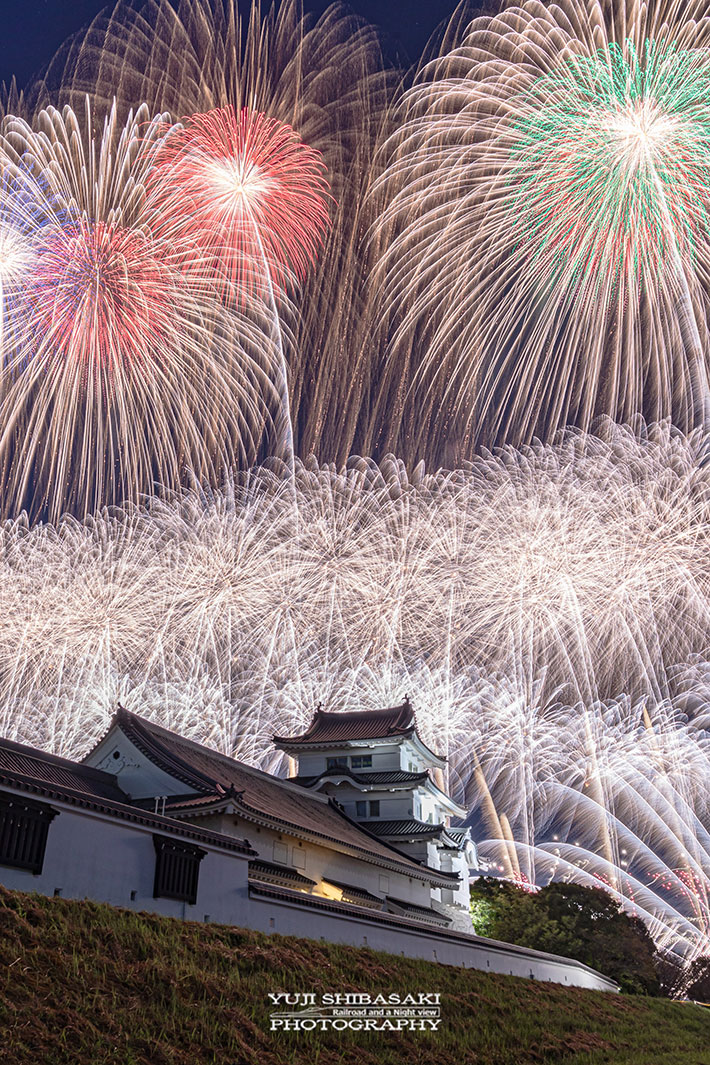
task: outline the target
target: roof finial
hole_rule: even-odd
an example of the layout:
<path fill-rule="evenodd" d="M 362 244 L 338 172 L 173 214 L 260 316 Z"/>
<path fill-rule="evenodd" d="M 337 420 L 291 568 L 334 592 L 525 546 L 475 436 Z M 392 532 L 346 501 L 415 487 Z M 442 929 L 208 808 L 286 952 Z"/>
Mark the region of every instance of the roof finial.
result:
<path fill-rule="evenodd" d="M 403 705 L 409 708 L 411 708 L 411 706 L 408 693 L 405 693 L 404 701 Z"/>

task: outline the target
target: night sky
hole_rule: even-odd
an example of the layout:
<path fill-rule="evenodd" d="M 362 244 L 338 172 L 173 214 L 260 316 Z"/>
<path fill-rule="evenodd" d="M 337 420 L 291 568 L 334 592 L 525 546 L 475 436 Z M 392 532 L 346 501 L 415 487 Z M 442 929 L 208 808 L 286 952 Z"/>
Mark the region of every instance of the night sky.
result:
<path fill-rule="evenodd" d="M 24 86 L 34 73 L 41 71 L 64 40 L 77 31 L 106 5 L 98 0 L 44 0 L 28 2 L 21 0 L 0 0 L 3 18 L 0 39 L 0 81 L 8 82 L 14 74 L 20 86 Z M 456 0 L 357 0 L 353 0 L 349 6 L 381 29 L 387 53 L 392 57 L 417 59 L 435 27 L 453 13 Z M 317 0 L 304 0 L 307 10 L 321 12 L 328 4 Z M 263 11 L 268 9 L 268 0 L 263 1 Z M 249 5 L 247 0 L 241 7 L 246 11 Z"/>

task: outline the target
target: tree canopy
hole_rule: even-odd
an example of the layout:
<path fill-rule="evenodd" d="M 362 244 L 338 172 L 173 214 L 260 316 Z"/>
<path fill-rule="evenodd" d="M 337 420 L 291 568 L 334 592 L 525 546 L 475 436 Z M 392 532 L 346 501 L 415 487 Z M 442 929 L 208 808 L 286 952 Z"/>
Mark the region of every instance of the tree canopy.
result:
<path fill-rule="evenodd" d="M 527 891 L 500 879 L 483 877 L 474 882 L 471 888 L 471 911 L 476 932 L 485 936 L 576 959 L 598 970 L 618 982 L 624 992 L 658 995 L 660 988 L 656 965 L 656 950 L 650 934 L 642 921 L 623 912 L 610 894 L 601 888 L 590 888 L 578 884 L 554 882 L 537 891 Z"/>

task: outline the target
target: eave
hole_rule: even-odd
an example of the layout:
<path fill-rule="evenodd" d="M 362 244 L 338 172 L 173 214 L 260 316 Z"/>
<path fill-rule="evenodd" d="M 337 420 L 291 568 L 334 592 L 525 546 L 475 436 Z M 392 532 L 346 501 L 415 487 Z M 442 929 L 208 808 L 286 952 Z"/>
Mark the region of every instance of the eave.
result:
<path fill-rule="evenodd" d="M 256 857 L 257 853 L 245 839 L 209 830 L 195 829 L 178 819 L 150 812 L 139 807 L 100 799 L 67 789 L 59 788 L 31 778 L 23 778 L 20 774 L 0 773 L 0 786 L 13 787 L 22 792 L 39 796 L 104 815 L 201 842 L 226 850 L 237 852 L 243 855 Z"/>
<path fill-rule="evenodd" d="M 446 768 L 447 759 L 433 752 L 421 739 L 413 727 L 396 735 L 381 738 L 328 741 L 312 741 L 276 740 L 275 745 L 278 749 L 296 758 L 305 751 L 319 751 L 365 749 L 387 746 L 401 746 L 403 742 L 411 742 L 418 754 L 426 761 L 436 768 Z"/>

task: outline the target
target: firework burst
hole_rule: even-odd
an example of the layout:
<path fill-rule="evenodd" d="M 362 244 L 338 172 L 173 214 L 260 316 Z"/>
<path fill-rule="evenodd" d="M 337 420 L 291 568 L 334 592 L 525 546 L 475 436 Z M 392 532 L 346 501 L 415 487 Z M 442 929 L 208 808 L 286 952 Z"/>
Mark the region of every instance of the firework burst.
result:
<path fill-rule="evenodd" d="M 243 302 L 254 290 L 263 291 L 268 282 L 282 290 L 290 279 L 303 279 L 328 228 L 327 185 L 324 176 L 324 165 L 318 153 L 304 144 L 290 126 L 244 108 L 239 115 L 226 108 L 188 118 L 183 126 L 171 130 L 159 148 L 150 175 L 148 205 L 155 212 L 157 232 L 165 228 L 178 243 L 191 242 L 200 252 L 200 260 L 212 264 L 216 276 L 235 286 L 237 299 Z"/>
<path fill-rule="evenodd" d="M 555 446 L 499 453 L 456 473 L 408 476 L 401 462 L 353 460 L 346 469 L 295 463 L 296 519 L 291 484 L 278 464 L 236 479 L 219 492 L 191 491 L 81 523 L 67 519 L 57 528 L 8 521 L 0 532 L 0 690 L 3 733 L 76 756 L 102 731 L 118 699 L 175 729 L 272 771 L 283 771 L 282 756 L 270 745 L 273 733 L 306 725 L 319 701 L 333 710 L 381 706 L 410 693 L 427 740 L 449 753 L 449 789 L 468 808 L 485 862 L 519 882 L 542 883 L 549 875 L 608 885 L 631 911 L 645 916 L 662 946 L 688 958 L 708 949 L 710 869 L 706 788 L 710 703 L 706 670 L 697 654 L 710 640 L 706 472 L 697 463 L 704 439 L 689 441 L 665 427 L 642 433 L 607 425 L 602 439 L 572 433 Z"/>
<path fill-rule="evenodd" d="M 424 412 L 417 410 L 422 438 L 445 410 L 466 449 L 475 440 L 529 441 L 571 423 L 587 428 L 600 413 L 622 421 L 640 412 L 653 420 L 670 416 L 683 428 L 707 424 L 710 413 L 707 356 L 710 178 L 710 24 L 692 4 L 683 23 L 672 4 L 628 5 L 618 11 L 589 1 L 546 9 L 529 2 L 471 22 L 441 57 L 425 66 L 400 106 L 400 127 L 386 146 L 387 166 L 378 188 L 388 202 L 377 225 L 391 236 L 381 263 L 390 307 L 403 307 L 391 320 L 390 360 L 398 376 L 404 363 L 425 400 Z"/>
<path fill-rule="evenodd" d="M 7 522 L 0 529 L 0 729 L 12 737 L 76 756 L 101 732 L 118 699 L 177 730 L 272 771 L 285 769 L 270 737 L 305 726 L 319 701 L 333 710 L 382 706 L 411 694 L 426 739 L 449 754 L 448 786 L 469 815 L 489 867 L 525 885 L 558 877 L 607 886 L 632 913 L 643 915 L 660 945 L 687 959 L 710 949 L 708 759 L 710 609 L 708 436 L 708 380 L 710 25 L 697 4 L 610 5 L 588 0 L 546 7 L 532 1 L 448 30 L 440 57 L 423 65 L 389 111 L 374 34 L 336 8 L 308 24 L 295 0 L 241 22 L 234 0 L 150 0 L 141 8 L 122 2 L 64 49 L 42 82 L 3 120 L 0 189 L 0 293 L 4 305 L 0 386 L 0 485 Z M 352 459 L 340 467 L 296 460 L 295 449 L 344 462 L 355 446 L 375 456 L 392 446 L 407 459 Z M 285 460 L 241 474 L 269 435 Z M 415 462 L 423 457 L 465 464 L 431 475 Z M 82 519 L 32 525 L 69 509 Z M 505 445 L 471 459 L 476 442 Z M 139 502 L 158 482 L 173 490 Z"/>
<path fill-rule="evenodd" d="M 195 216 L 212 251 L 223 293 L 236 281 L 265 289 L 264 257 L 252 225 L 239 227 L 233 197 L 242 147 L 280 143 L 290 160 L 306 164 L 306 189 L 286 180 L 278 196 L 252 172 L 238 205 L 247 206 L 258 190 L 259 232 L 269 264 L 268 277 L 280 290 L 278 332 L 288 379 L 288 401 L 279 405 L 292 413 L 276 435 L 283 455 L 289 450 L 286 436 L 292 429 L 296 451 L 304 457 L 316 451 L 344 463 L 355 448 L 370 451 L 371 440 L 382 432 L 381 417 L 370 413 L 369 396 L 378 344 L 367 308 L 374 294 L 369 282 L 370 257 L 364 238 L 373 216 L 367 194 L 372 178 L 373 154 L 383 128 L 395 75 L 385 71 L 375 30 L 334 4 L 319 18 L 304 17 L 301 0 L 287 0 L 264 10 L 256 3 L 244 18 L 235 0 L 149 0 L 141 6 L 123 2 L 99 15 L 89 28 L 62 48 L 37 92 L 55 91 L 58 99 L 77 110 L 88 93 L 100 114 L 116 99 L 122 114 L 130 101 L 146 101 L 151 114 L 168 113 L 175 122 L 186 120 L 178 141 L 198 140 L 179 177 L 193 188 L 200 162 L 208 165 L 204 186 L 196 187 Z M 307 208 L 303 216 L 283 217 L 290 196 L 298 192 L 294 201 Z M 185 198 L 175 206 L 184 223 L 191 203 Z M 301 279 L 298 287 L 290 283 L 288 300 L 279 282 Z M 321 241 L 324 245 L 312 269 L 305 269 Z M 239 250 L 248 254 L 248 266 L 239 261 Z M 325 197 L 324 173 L 333 193 Z M 227 253 L 218 265 L 217 252 Z M 319 185 L 317 197 L 307 195 Z"/>
<path fill-rule="evenodd" d="M 12 350 L 13 340 L 28 310 L 22 306 L 23 287 L 37 258 L 37 237 L 45 220 L 39 207 L 36 182 L 8 145 L 0 146 L 0 359 L 4 362 L 7 352 Z"/>
<path fill-rule="evenodd" d="M 168 132 L 155 154 L 148 183 L 148 208 L 154 220 L 153 231 L 181 247 L 194 247 L 201 272 L 206 269 L 214 275 L 220 294 L 243 307 L 256 295 L 270 307 L 273 316 L 272 331 L 280 354 L 277 386 L 281 400 L 276 425 L 276 451 L 293 467 L 294 449 L 286 357 L 280 321 L 279 303 L 288 283 L 303 279 L 328 228 L 327 187 L 319 154 L 302 142 L 290 126 L 244 108 L 238 115 L 229 107 L 189 117 L 183 125 Z"/>
<path fill-rule="evenodd" d="M 210 282 L 194 268 L 185 270 L 186 246 L 157 238 L 149 226 L 144 194 L 149 152 L 163 133 L 164 123 L 141 110 L 120 128 L 113 108 L 98 137 L 91 136 L 92 115 L 49 109 L 40 114 L 33 128 L 19 119 L 8 122 L 6 141 L 24 171 L 34 176 L 34 209 L 41 221 L 34 231 L 18 292 L 24 314 L 5 349 L 0 394 L 0 449 L 2 456 L 4 511 L 16 513 L 23 508 L 54 520 L 67 509 L 82 516 L 104 503 L 136 499 L 159 484 L 178 485 L 186 475 L 215 479 L 236 460 L 253 460 L 268 420 L 272 351 L 263 327 L 268 318 L 253 299 L 249 317 L 224 311 L 210 293 Z"/>

